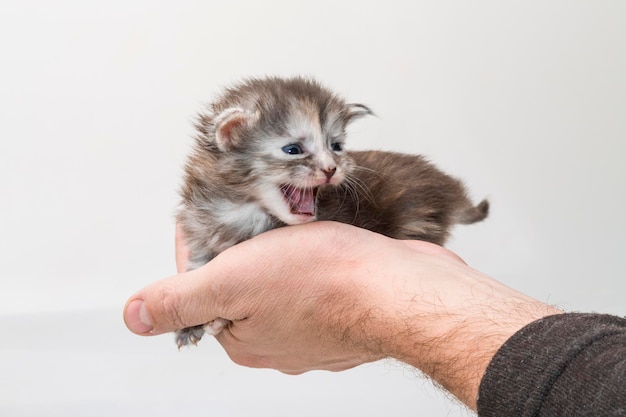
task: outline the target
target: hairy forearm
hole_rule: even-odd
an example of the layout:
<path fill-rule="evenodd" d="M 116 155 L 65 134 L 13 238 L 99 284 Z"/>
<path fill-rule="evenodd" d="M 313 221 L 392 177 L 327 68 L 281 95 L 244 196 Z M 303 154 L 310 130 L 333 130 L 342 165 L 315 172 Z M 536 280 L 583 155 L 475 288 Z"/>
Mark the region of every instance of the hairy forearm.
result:
<path fill-rule="evenodd" d="M 458 276 L 448 286 L 438 283 L 438 290 L 422 288 L 429 283 L 423 279 L 418 282 L 422 292 L 417 291 L 405 282 L 403 286 L 407 294 L 412 294 L 404 306 L 396 306 L 397 320 L 390 320 L 386 345 L 392 357 L 418 368 L 472 409 L 476 411 L 476 403 L 479 385 L 487 367 L 498 349 L 515 333 L 529 323 L 546 316 L 561 313 L 558 309 L 530 298 L 464 265 L 459 265 Z M 414 294 L 425 294 L 418 298 Z"/>
<path fill-rule="evenodd" d="M 455 320 L 456 325 L 440 335 L 428 340 L 416 351 L 421 353 L 419 358 L 409 357 L 407 362 L 422 369 L 444 388 L 453 394 L 472 409 L 476 411 L 476 404 L 479 385 L 487 367 L 498 350 L 512 335 L 527 324 L 545 316 L 560 313 L 555 309 L 548 309 L 540 305 L 525 304 L 514 308 L 510 311 L 503 312 L 503 316 L 520 313 L 515 320 L 508 320 L 507 316 L 499 319 L 486 317 L 485 312 L 477 311 L 475 316 L 450 318 Z M 502 322 L 492 321 L 501 319 Z"/>

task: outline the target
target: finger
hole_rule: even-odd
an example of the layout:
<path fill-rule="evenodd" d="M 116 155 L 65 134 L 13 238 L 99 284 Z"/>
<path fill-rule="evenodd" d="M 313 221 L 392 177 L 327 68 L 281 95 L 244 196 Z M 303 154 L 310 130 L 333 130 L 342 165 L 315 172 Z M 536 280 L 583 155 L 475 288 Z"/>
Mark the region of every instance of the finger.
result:
<path fill-rule="evenodd" d="M 124 309 L 124 318 L 126 325 L 132 332 L 142 335 L 156 335 L 206 323 L 218 317 L 215 311 L 216 304 L 213 300 L 212 280 L 208 279 L 212 274 L 219 279 L 219 271 L 206 271 L 204 267 L 200 269 L 180 274 L 158 281 L 141 290 L 128 300 Z"/>
<path fill-rule="evenodd" d="M 288 345 L 282 345 L 288 349 L 277 348 L 274 344 L 267 346 L 259 345 L 259 339 L 250 342 L 245 338 L 236 337 L 232 332 L 232 326 L 215 336 L 216 340 L 222 345 L 232 361 L 242 366 L 253 368 L 266 368 L 275 369 L 287 374 L 295 375 L 314 370 L 341 371 L 369 362 L 379 360 L 383 356 L 368 355 L 349 351 L 342 347 L 336 352 L 329 351 L 321 357 L 317 348 L 312 355 L 306 350 L 299 350 L 294 346 L 290 349 Z"/>
<path fill-rule="evenodd" d="M 321 370 L 333 372 L 341 372 L 361 365 L 365 363 L 376 361 L 377 359 L 368 360 L 361 358 L 348 358 L 343 360 L 339 360 L 326 364 L 321 364 L 315 363 L 308 367 L 302 367 L 277 369 L 282 373 L 290 375 L 298 375 L 315 370 Z"/>
<path fill-rule="evenodd" d="M 129 299 L 124 310 L 124 319 L 129 330 L 141 335 L 155 335 L 207 323 L 219 317 L 229 320 L 238 320 L 246 318 L 247 305 L 233 301 L 241 298 L 239 293 L 247 288 L 246 282 L 263 271 L 268 262 L 266 258 L 267 247 L 254 244 L 253 239 L 225 251 L 200 268 L 173 276 L 154 283 L 140 291 Z M 186 266 L 188 252 L 186 248 L 180 227 L 176 230 L 177 260 L 179 270 Z M 242 253 L 246 254 L 246 263 L 241 263 Z"/>
<path fill-rule="evenodd" d="M 184 234 L 181 226 L 177 223 L 176 227 L 175 236 L 175 243 L 176 265 L 178 273 L 184 272 L 188 270 L 188 261 L 190 253 L 189 249 L 186 245 Z"/>

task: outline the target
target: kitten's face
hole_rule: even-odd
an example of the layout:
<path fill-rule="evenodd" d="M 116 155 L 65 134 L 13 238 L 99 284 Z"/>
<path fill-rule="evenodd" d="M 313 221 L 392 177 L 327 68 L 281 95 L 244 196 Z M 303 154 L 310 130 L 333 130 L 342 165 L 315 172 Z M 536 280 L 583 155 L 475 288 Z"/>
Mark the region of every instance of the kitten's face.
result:
<path fill-rule="evenodd" d="M 316 220 L 315 199 L 319 187 L 327 184 L 334 185 L 340 184 L 352 170 L 353 162 L 347 155 L 344 149 L 345 133 L 337 115 L 328 114 L 323 126 L 316 114 L 299 109 L 295 109 L 286 120 L 285 129 L 279 132 L 264 132 L 265 139 L 258 141 L 253 151 L 255 155 L 251 162 L 254 171 L 259 173 L 255 186 L 256 195 L 260 203 L 267 211 L 287 224 L 298 224 Z"/>
<path fill-rule="evenodd" d="M 366 106 L 355 104 L 348 104 L 318 84 L 309 80 L 293 79 L 287 80 L 252 81 L 240 88 L 231 90 L 222 100 L 213 106 L 216 115 L 210 121 L 215 133 L 211 136 L 220 152 L 224 174 L 231 184 L 236 182 L 266 211 L 286 224 L 298 224 L 316 220 L 315 197 L 320 186 L 340 184 L 352 170 L 353 162 L 344 150 L 345 128 L 351 120 L 372 113 Z"/>

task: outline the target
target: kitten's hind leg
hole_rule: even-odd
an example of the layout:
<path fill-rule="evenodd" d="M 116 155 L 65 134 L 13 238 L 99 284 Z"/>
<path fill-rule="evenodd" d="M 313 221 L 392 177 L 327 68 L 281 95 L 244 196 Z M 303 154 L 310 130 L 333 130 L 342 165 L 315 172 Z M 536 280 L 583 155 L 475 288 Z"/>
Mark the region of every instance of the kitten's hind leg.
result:
<path fill-rule="evenodd" d="M 176 335 L 175 338 L 178 349 L 191 344 L 196 345 L 201 339 L 204 333 L 215 336 L 221 332 L 230 322 L 229 320 L 218 318 L 204 325 L 195 326 L 176 331 Z"/>

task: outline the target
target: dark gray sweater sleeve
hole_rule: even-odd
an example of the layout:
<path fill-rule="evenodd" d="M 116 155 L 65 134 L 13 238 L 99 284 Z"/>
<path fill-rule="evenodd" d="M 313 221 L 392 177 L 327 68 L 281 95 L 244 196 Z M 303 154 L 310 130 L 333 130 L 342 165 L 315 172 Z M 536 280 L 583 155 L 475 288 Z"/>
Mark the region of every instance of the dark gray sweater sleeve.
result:
<path fill-rule="evenodd" d="M 503 345 L 491 361 L 481 382 L 478 401 L 478 415 L 482 417 L 531 417 L 626 416 L 626 319 L 609 315 L 569 313 L 547 317 L 532 323 L 520 330 Z"/>

